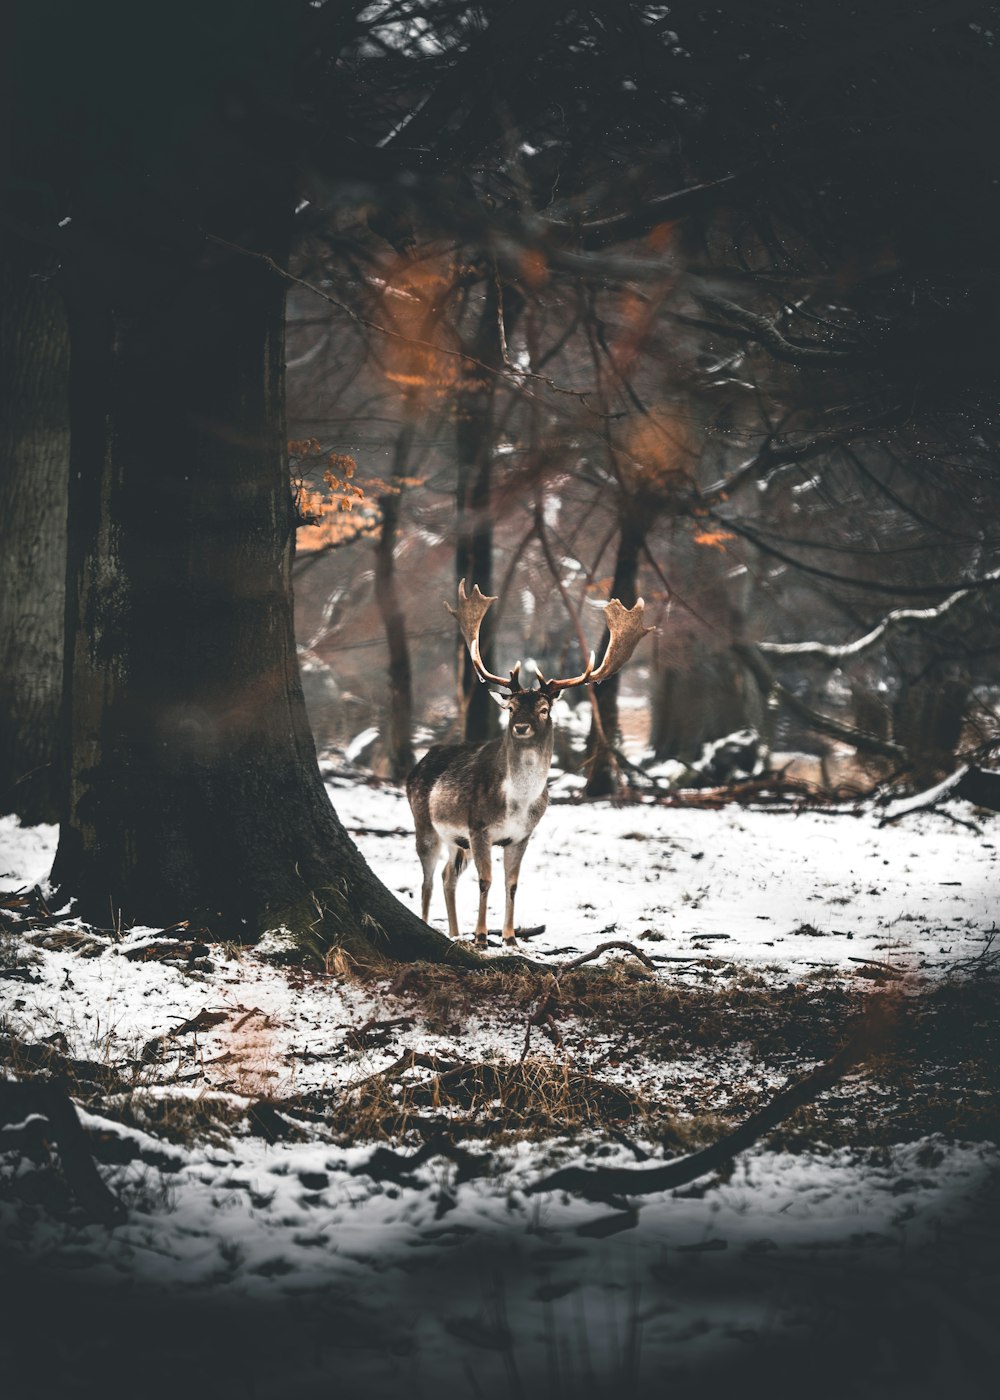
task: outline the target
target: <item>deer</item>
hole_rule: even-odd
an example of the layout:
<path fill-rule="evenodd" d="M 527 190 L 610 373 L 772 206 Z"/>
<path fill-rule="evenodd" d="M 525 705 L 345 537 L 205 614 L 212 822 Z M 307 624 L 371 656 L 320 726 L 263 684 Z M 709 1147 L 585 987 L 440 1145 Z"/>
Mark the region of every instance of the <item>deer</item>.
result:
<path fill-rule="evenodd" d="M 548 805 L 547 783 L 553 748 L 552 708 L 565 689 L 602 683 L 624 666 L 645 634 L 656 629 L 644 626 L 644 601 L 640 598 L 630 610 L 615 597 L 603 607 L 610 637 L 602 661 L 596 666 L 593 652 L 580 676 L 546 680 L 539 671 L 531 688 L 521 686 L 519 660 L 506 678 L 489 672 L 481 659 L 479 635 L 482 621 L 496 597 L 486 596 L 476 584 L 468 597 L 464 578 L 458 586 L 458 607 L 444 606 L 457 620 L 479 681 L 486 684 L 508 717 L 507 727 L 498 739 L 432 746 L 410 772 L 405 786 L 414 821 L 417 852 L 422 866 L 421 917 L 427 923 L 434 874 L 443 849 L 447 852 L 442 877 L 450 938 L 460 939 L 455 898 L 457 880 L 471 857 L 479 878 L 479 911 L 474 936 L 478 949 L 487 947 L 487 902 L 491 884 L 492 847 L 503 847 L 505 907 L 502 935 L 504 949 L 517 949 L 513 909 L 521 864 L 529 840 Z"/>

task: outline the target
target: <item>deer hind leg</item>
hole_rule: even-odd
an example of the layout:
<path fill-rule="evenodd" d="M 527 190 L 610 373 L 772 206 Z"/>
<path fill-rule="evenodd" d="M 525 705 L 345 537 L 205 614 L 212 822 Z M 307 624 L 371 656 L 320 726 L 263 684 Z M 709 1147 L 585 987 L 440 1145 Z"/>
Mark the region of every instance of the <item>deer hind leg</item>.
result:
<path fill-rule="evenodd" d="M 433 830 L 430 835 L 417 843 L 417 849 L 423 872 L 421 892 L 421 918 L 426 924 L 428 919 L 433 877 L 441 851 L 441 841 Z"/>
<path fill-rule="evenodd" d="M 507 846 L 504 851 L 505 901 L 505 912 L 502 932 L 505 948 L 518 948 L 515 935 L 514 916 L 514 902 L 518 881 L 521 862 L 528 843 L 527 837 L 523 841 Z"/>
<path fill-rule="evenodd" d="M 491 881 L 492 853 L 488 838 L 484 832 L 472 834 L 472 856 L 475 863 L 479 879 L 479 910 L 475 933 L 477 945 L 484 948 L 487 944 L 487 905 Z"/>
<path fill-rule="evenodd" d="M 449 846 L 442 879 L 450 936 L 456 940 L 460 937 L 456 907 L 456 886 L 458 878 L 465 866 L 467 855 L 465 848 L 454 845 Z"/>

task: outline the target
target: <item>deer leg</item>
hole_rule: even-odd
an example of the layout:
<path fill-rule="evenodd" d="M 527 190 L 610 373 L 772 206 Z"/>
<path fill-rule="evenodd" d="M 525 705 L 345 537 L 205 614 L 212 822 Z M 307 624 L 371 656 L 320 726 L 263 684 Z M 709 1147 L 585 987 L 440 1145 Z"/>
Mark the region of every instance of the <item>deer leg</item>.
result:
<path fill-rule="evenodd" d="M 514 921 L 514 900 L 516 892 L 521 862 L 528 843 L 528 837 L 524 840 L 506 847 L 504 851 L 505 901 L 505 913 L 502 933 L 505 947 L 510 948 L 517 948 Z"/>
<path fill-rule="evenodd" d="M 458 877 L 465 865 L 466 853 L 461 847 L 451 847 L 448 851 L 442 878 L 450 936 L 457 940 L 460 936 L 457 917 L 455 892 Z"/>
<path fill-rule="evenodd" d="M 421 862 L 423 874 L 421 892 L 421 918 L 427 924 L 428 919 L 433 877 L 441 849 L 441 842 L 434 833 L 430 839 L 423 842 L 418 842 L 418 855 Z"/>
<path fill-rule="evenodd" d="M 472 834 L 472 854 L 479 878 L 479 910 L 475 933 L 477 945 L 483 947 L 487 945 L 487 905 L 491 879 L 492 853 L 488 838 L 484 832 Z"/>

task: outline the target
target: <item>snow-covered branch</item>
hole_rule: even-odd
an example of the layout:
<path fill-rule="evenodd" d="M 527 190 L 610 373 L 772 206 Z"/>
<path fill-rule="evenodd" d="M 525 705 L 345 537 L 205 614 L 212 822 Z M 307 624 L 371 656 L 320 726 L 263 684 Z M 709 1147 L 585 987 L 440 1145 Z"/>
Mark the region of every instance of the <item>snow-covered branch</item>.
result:
<path fill-rule="evenodd" d="M 902 608 L 891 611 L 874 628 L 853 642 L 837 645 L 809 641 L 794 643 L 763 642 L 758 644 L 759 650 L 773 656 L 803 656 L 818 657 L 833 662 L 853 658 L 873 646 L 893 627 L 906 622 L 931 622 L 940 619 L 961 601 L 975 595 L 976 588 L 966 587 L 955 591 L 935 607 L 923 608 Z M 989 572 L 980 582 L 984 584 L 1000 581 L 1000 569 Z"/>

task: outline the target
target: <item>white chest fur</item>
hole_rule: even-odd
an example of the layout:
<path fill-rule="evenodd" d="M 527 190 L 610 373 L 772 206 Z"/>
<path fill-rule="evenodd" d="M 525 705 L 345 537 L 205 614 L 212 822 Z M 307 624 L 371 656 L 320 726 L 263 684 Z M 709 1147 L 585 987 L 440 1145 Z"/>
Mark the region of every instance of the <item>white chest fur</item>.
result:
<path fill-rule="evenodd" d="M 526 838 L 534 827 L 540 814 L 532 811 L 545 791 L 549 765 L 533 754 L 519 755 L 519 761 L 511 766 L 501 786 L 501 792 L 506 808 L 506 814 L 497 825 L 497 829 L 491 833 L 494 842 L 511 840 L 515 842 Z"/>

